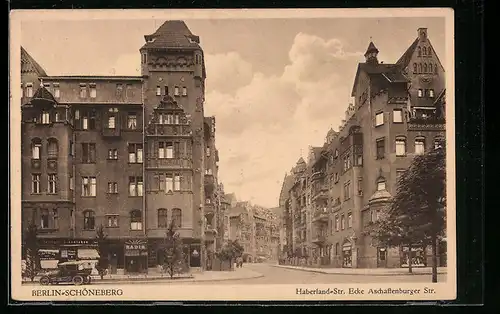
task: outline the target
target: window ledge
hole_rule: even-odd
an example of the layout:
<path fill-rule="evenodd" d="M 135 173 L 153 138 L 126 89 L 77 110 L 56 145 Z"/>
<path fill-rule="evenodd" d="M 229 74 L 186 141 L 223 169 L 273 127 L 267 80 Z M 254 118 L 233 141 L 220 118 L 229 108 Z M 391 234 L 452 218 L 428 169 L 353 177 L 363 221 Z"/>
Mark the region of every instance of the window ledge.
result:
<path fill-rule="evenodd" d="M 378 125 L 375 125 L 375 128 L 381 127 L 385 125 L 386 124 L 382 124 Z"/>
<path fill-rule="evenodd" d="M 96 231 L 95 227 L 94 229 L 82 229 L 82 231 L 88 231 L 86 232 L 91 231 Z"/>
<path fill-rule="evenodd" d="M 50 233 L 59 231 L 59 228 L 40 228 L 37 230 L 41 233 Z"/>
<path fill-rule="evenodd" d="M 96 198 L 96 196 L 86 196 L 82 195 L 81 198 Z"/>
<path fill-rule="evenodd" d="M 118 226 L 106 226 L 106 228 L 113 229 L 117 229 L 120 227 Z"/>
<path fill-rule="evenodd" d="M 396 157 L 407 157 L 407 154 L 402 154 L 404 155 L 396 155 Z"/>

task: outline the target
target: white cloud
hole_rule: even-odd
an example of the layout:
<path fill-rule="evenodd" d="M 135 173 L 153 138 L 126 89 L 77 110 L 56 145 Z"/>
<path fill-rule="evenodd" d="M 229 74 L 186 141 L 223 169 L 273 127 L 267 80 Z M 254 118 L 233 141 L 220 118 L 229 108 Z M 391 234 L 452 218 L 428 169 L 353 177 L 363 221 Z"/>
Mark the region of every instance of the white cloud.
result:
<path fill-rule="evenodd" d="M 220 176 L 228 192 L 234 192 L 241 198 L 267 206 L 276 206 L 283 176 L 296 162 L 301 155 L 306 158 L 308 145 L 320 146 L 329 128 L 338 126 L 348 105 L 352 81 L 360 53 L 345 52 L 342 42 L 336 39 L 325 40 L 319 37 L 300 33 L 296 36 L 289 53 L 289 62 L 280 76 L 266 76 L 260 73 L 252 73 L 252 79 L 248 80 L 249 73 L 245 72 L 248 84 L 241 87 L 241 77 L 236 79 L 238 88 L 231 92 L 215 89 L 206 95 L 206 113 L 217 117 L 217 145 L 220 151 Z M 247 69 L 251 68 L 238 56 L 233 53 L 227 63 L 218 59 L 218 68 L 212 67 L 212 71 L 223 73 L 232 72 L 222 68 L 229 65 L 235 69 Z M 207 85 L 211 84 L 211 72 L 209 72 Z M 242 62 L 242 66 L 233 63 L 238 60 Z"/>
<path fill-rule="evenodd" d="M 242 59 L 238 53 L 232 52 L 223 54 L 205 55 L 205 61 L 208 74 L 209 72 L 209 77 L 207 81 L 207 91 L 217 91 L 223 93 L 230 93 L 234 91 L 238 88 L 249 84 L 253 77 L 253 71 L 252 64 Z"/>

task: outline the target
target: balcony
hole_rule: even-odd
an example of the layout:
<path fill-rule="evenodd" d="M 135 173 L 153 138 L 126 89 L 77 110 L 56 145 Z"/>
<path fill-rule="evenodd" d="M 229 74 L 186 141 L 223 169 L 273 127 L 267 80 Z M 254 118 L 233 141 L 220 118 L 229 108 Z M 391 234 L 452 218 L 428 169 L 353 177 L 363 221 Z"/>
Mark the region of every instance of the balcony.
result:
<path fill-rule="evenodd" d="M 434 131 L 444 131 L 445 129 L 445 122 L 446 122 L 444 118 L 434 117 L 435 116 L 431 116 L 429 117 L 416 117 L 409 119 L 408 124 L 407 123 L 408 130 L 419 131 L 427 131 L 425 130 Z"/>
<path fill-rule="evenodd" d="M 121 136 L 121 132 L 120 128 L 107 128 L 103 127 L 102 130 L 102 136 L 105 137 L 119 137 Z"/>
<path fill-rule="evenodd" d="M 210 214 L 214 214 L 215 212 L 215 204 L 212 202 L 205 202 L 205 214 L 212 213 Z"/>
<path fill-rule="evenodd" d="M 185 125 L 177 124 L 179 125 L 159 124 L 150 124 L 147 131 L 147 136 L 169 136 L 184 137 L 188 137 L 192 135 L 191 127 L 189 125 Z"/>
<path fill-rule="evenodd" d="M 314 172 L 311 176 L 311 181 L 314 182 L 318 180 L 323 179 L 325 177 L 325 173 L 321 171 L 317 171 L 319 172 Z"/>
<path fill-rule="evenodd" d="M 314 194 L 313 197 L 313 201 L 324 201 L 328 200 L 329 196 L 329 191 L 327 187 L 326 186 L 322 186 L 317 189 L 316 189 Z"/>
<path fill-rule="evenodd" d="M 328 222 L 329 218 L 329 213 L 327 209 L 325 208 L 321 209 L 315 210 L 313 217 L 313 222 Z"/>
<path fill-rule="evenodd" d="M 325 242 L 326 242 L 326 234 L 324 233 L 318 233 L 320 234 L 313 235 L 312 242 L 316 244 L 321 244 Z"/>
<path fill-rule="evenodd" d="M 167 169 L 171 170 L 182 169 L 191 169 L 192 167 L 192 160 L 188 159 L 183 159 L 163 158 L 148 158 L 146 161 L 146 168 L 151 169 Z"/>

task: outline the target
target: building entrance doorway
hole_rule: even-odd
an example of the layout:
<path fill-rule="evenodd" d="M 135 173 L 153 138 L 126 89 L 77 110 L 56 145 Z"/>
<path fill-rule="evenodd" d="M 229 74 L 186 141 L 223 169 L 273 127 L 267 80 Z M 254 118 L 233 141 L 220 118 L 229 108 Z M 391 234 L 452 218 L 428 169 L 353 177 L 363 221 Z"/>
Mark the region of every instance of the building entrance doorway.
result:
<path fill-rule="evenodd" d="M 342 257 L 343 255 L 342 263 L 342 267 L 351 268 L 352 266 L 352 245 L 350 242 L 346 242 L 342 247 Z"/>
<path fill-rule="evenodd" d="M 377 251 L 377 267 L 384 268 L 388 267 L 387 266 L 387 249 L 385 248 L 378 248 Z"/>

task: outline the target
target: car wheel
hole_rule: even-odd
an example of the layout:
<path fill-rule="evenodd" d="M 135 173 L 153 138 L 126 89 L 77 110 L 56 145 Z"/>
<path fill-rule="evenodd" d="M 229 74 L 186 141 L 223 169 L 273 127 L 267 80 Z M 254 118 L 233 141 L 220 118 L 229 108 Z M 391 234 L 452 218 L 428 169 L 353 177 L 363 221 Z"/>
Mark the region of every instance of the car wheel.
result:
<path fill-rule="evenodd" d="M 84 281 L 84 280 L 82 276 L 77 276 L 73 277 L 73 281 L 72 279 L 74 285 L 80 285 L 85 282 Z"/>
<path fill-rule="evenodd" d="M 41 285 L 48 285 L 50 284 L 50 280 L 49 277 L 45 276 L 41 277 L 39 282 L 40 282 Z"/>

